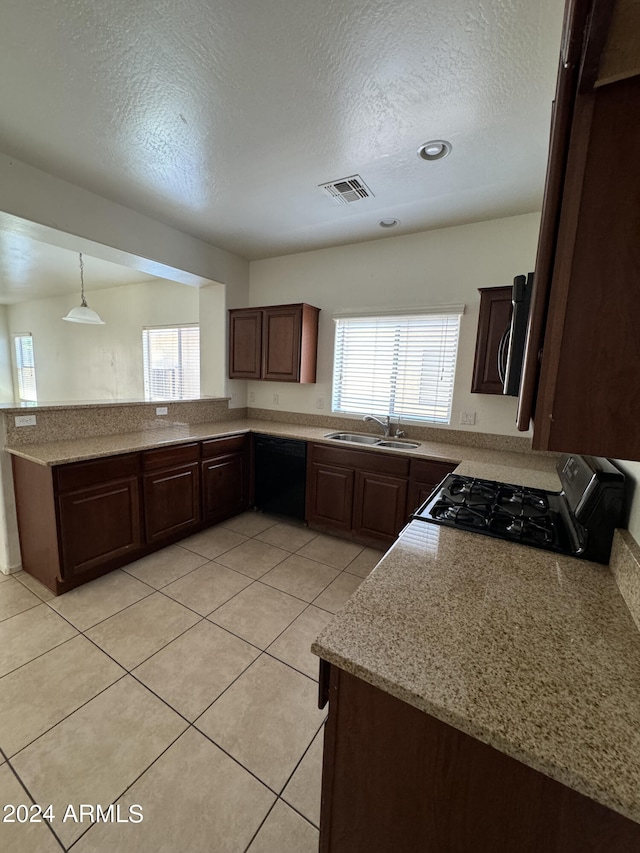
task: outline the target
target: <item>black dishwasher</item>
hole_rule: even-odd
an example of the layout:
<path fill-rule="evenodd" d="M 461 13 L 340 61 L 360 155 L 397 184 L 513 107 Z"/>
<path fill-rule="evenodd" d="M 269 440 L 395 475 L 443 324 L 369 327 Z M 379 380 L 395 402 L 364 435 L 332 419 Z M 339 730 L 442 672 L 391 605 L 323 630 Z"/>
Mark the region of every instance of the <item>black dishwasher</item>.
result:
<path fill-rule="evenodd" d="M 306 441 L 261 435 L 254 435 L 255 506 L 262 511 L 284 515 L 300 519 L 305 519 L 306 451 Z"/>

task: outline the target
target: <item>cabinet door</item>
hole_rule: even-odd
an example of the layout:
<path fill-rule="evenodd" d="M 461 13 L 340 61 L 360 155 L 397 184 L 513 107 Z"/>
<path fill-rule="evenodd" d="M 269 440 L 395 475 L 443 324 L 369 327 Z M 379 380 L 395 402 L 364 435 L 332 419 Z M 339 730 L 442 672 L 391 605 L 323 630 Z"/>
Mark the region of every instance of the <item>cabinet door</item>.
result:
<path fill-rule="evenodd" d="M 262 343 L 262 310 L 243 309 L 229 311 L 229 378 L 244 379 L 261 379 Z"/>
<path fill-rule="evenodd" d="M 264 309 L 263 332 L 263 346 L 264 352 L 262 378 L 268 380 L 297 382 L 300 378 L 301 326 L 302 313 L 301 306 L 276 306 Z"/>
<path fill-rule="evenodd" d="M 199 463 L 193 463 L 184 466 L 148 473 L 143 476 L 145 529 L 147 542 L 152 543 L 173 537 L 197 525 L 200 519 L 199 488 Z"/>
<path fill-rule="evenodd" d="M 309 522 L 316 523 L 324 528 L 333 529 L 337 531 L 350 531 L 352 526 L 352 515 L 355 471 L 351 469 L 316 463 L 312 463 L 308 469 L 307 498 L 307 518 Z"/>
<path fill-rule="evenodd" d="M 452 473 L 457 466 L 457 463 L 442 462 L 429 460 L 412 460 L 410 471 L 410 476 L 407 501 L 407 518 L 425 502 L 434 490 L 448 474 Z"/>
<path fill-rule="evenodd" d="M 63 565 L 62 570 L 63 578 L 68 579 L 103 566 L 141 548 L 142 544 L 138 482 L 137 476 L 125 479 L 65 493 L 58 495 L 60 538 Z"/>
<path fill-rule="evenodd" d="M 471 391 L 475 393 L 502 394 L 503 386 L 498 373 L 498 351 L 501 342 L 510 325 L 512 309 L 512 287 L 507 287 L 479 289 L 481 294 L 474 366 Z"/>
<path fill-rule="evenodd" d="M 211 524 L 239 513 L 248 508 L 248 485 L 249 487 L 247 457 L 245 453 L 236 453 L 204 460 L 201 464 L 203 497 L 203 520 Z"/>
<path fill-rule="evenodd" d="M 353 530 L 355 534 L 374 539 L 385 545 L 391 544 L 404 525 L 407 499 L 407 480 L 390 476 L 360 471 L 356 471 L 355 482 L 355 495 L 353 519 Z"/>

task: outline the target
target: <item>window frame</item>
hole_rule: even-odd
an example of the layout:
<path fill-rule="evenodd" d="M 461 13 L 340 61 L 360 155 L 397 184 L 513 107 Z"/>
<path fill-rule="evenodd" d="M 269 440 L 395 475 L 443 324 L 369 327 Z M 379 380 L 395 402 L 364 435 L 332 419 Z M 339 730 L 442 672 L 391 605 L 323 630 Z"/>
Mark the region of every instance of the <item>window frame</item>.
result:
<path fill-rule="evenodd" d="M 200 398 L 200 327 L 199 322 L 191 323 L 170 324 L 147 326 L 142 326 L 142 354 L 144 394 L 145 400 L 150 402 L 191 400 Z M 180 393 L 158 395 L 154 390 L 155 386 L 151 374 L 152 368 L 150 360 L 151 356 L 150 345 L 153 332 L 169 332 L 178 331 L 177 343 L 179 364 L 178 368 L 181 372 L 177 384 L 180 389 Z M 198 335 L 197 344 L 197 383 L 195 383 L 193 377 L 186 379 L 183 372 L 183 364 L 184 352 L 181 341 L 182 333 L 186 330 L 193 330 L 197 330 Z M 197 393 L 184 393 L 185 385 L 189 386 L 190 382 L 197 385 Z M 167 370 L 174 370 L 177 368 L 167 368 Z"/>
<path fill-rule="evenodd" d="M 12 361 L 14 366 L 15 388 L 14 393 L 18 402 L 31 403 L 37 403 L 37 385 L 35 361 L 35 355 L 33 334 L 31 332 L 13 333 Z M 30 367 L 26 367 L 19 362 L 23 360 L 23 354 L 18 355 L 18 342 L 24 339 L 29 339 L 31 342 L 31 359 L 33 363 Z M 24 390 L 27 384 L 23 379 L 23 370 L 32 370 L 32 376 L 33 396 L 24 396 Z"/>
<path fill-rule="evenodd" d="M 461 318 L 465 309 L 465 305 L 448 305 L 424 308 L 372 311 L 335 315 L 334 358 L 332 376 L 332 412 L 338 415 L 387 415 L 427 425 L 449 426 L 451 421 L 460 339 Z M 362 362 L 350 371 L 351 377 L 345 378 L 344 359 L 352 357 L 359 352 Z M 366 396 L 359 374 L 371 370 L 370 397 Z M 440 323 L 439 338 L 429 347 L 429 326 Z M 445 397 L 438 398 L 441 386 L 445 391 Z M 361 335 L 356 340 L 359 326 Z M 379 379 L 375 379 L 376 366 Z"/>

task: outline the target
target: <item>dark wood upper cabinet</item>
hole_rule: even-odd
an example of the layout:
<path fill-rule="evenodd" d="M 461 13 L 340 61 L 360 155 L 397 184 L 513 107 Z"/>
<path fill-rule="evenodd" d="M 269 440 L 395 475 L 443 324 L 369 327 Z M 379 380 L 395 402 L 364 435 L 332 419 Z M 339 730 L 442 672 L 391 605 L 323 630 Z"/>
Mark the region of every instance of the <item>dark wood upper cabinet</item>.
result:
<path fill-rule="evenodd" d="M 512 286 L 493 288 L 480 288 L 480 304 L 475 356 L 471 391 L 475 393 L 494 394 L 503 394 L 503 385 L 499 377 L 498 366 L 499 349 L 510 327 L 512 308 Z"/>
<path fill-rule="evenodd" d="M 631 0 L 581 2 L 568 3 L 552 130 L 550 153 L 518 422 L 519 429 L 527 429 L 534 414 L 534 449 L 573 452 L 640 461 L 640 337 L 637 326 L 640 313 L 640 171 L 636 157 L 640 147 L 640 67 L 624 47 L 640 41 L 640 19 Z M 612 71 L 613 56 L 621 57 L 622 64 Z"/>
<path fill-rule="evenodd" d="M 320 309 L 303 303 L 247 309 L 232 309 L 229 313 L 229 379 L 260 379 L 270 381 L 312 383 L 316 381 L 318 318 Z"/>
<path fill-rule="evenodd" d="M 239 311 L 231 310 L 229 318 L 229 378 L 246 379 L 260 379 L 262 363 L 262 312 L 258 310 L 251 310 L 247 309 Z"/>

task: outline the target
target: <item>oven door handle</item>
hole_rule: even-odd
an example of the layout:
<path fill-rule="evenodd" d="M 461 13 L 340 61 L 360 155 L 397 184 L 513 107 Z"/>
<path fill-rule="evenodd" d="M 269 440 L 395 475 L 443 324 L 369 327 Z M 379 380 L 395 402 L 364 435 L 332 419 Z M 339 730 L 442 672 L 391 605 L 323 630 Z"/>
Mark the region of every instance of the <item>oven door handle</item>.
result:
<path fill-rule="evenodd" d="M 509 345 L 509 341 L 511 333 L 511 326 L 509 325 L 505 330 L 499 342 L 497 353 L 497 370 L 499 379 L 504 388 L 506 379 L 507 365 L 507 358 Z"/>

